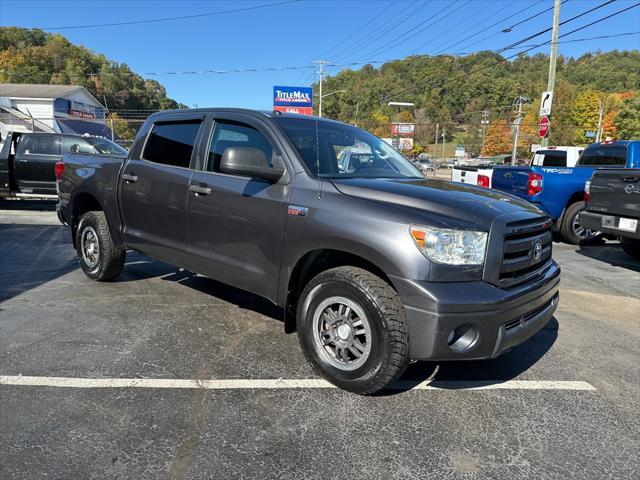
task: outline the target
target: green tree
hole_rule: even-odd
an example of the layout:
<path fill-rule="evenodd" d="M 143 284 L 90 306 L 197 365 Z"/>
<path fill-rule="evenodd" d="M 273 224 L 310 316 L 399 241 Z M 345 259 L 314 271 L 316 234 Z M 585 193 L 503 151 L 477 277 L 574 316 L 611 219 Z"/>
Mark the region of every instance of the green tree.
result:
<path fill-rule="evenodd" d="M 624 100 L 615 121 L 615 125 L 617 130 L 617 137 L 620 139 L 640 139 L 640 94 L 636 93 L 636 94 Z"/>

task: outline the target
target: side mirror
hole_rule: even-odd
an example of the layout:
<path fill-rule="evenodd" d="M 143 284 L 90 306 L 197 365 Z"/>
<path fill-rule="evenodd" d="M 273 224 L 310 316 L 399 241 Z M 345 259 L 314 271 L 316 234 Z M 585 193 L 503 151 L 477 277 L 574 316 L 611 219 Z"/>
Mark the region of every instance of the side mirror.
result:
<path fill-rule="evenodd" d="M 236 175 L 240 175 L 264 179 L 273 182 L 278 182 L 285 172 L 284 166 L 269 166 L 267 159 L 263 151 L 259 149 L 247 147 L 231 147 L 225 149 L 222 156 L 220 167 L 220 172 Z"/>

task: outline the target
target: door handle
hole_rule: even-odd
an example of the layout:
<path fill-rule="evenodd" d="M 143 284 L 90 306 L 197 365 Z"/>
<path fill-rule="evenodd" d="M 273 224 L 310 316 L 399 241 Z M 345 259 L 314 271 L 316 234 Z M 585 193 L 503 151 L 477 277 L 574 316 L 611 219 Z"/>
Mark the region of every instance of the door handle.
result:
<path fill-rule="evenodd" d="M 625 183 L 635 183 L 639 181 L 640 181 L 640 176 L 625 176 L 624 175 L 623 180 Z"/>
<path fill-rule="evenodd" d="M 138 177 L 135 175 L 134 175 L 123 173 L 122 176 L 121 176 L 123 180 L 129 183 L 133 183 L 138 181 Z"/>
<path fill-rule="evenodd" d="M 202 185 L 191 185 L 189 186 L 189 190 L 193 193 L 197 195 L 211 195 L 212 191 L 210 187 L 205 184 L 200 184 Z"/>
<path fill-rule="evenodd" d="M 29 161 L 26 159 L 17 159 L 18 162 L 22 163 L 26 163 Z"/>

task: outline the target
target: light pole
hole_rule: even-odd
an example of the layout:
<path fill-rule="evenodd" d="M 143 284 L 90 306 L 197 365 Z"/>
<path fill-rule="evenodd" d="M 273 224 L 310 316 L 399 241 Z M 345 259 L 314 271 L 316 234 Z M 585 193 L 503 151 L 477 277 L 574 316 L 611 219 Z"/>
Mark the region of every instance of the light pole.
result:
<path fill-rule="evenodd" d="M 319 115 L 321 118 L 322 114 L 322 99 L 335 94 L 340 93 L 346 92 L 348 90 L 338 90 L 326 94 L 322 94 L 320 93 L 315 95 L 319 98 Z M 321 92 L 321 88 L 320 91 Z"/>
<path fill-rule="evenodd" d="M 318 116 L 322 118 L 322 100 L 323 96 L 322 92 L 323 84 L 323 69 L 324 65 L 330 64 L 330 62 L 323 60 L 319 60 L 317 61 L 313 61 L 313 63 L 315 63 L 319 64 L 319 100 Z"/>
<path fill-rule="evenodd" d="M 392 107 L 393 106 L 398 107 L 397 114 L 396 130 L 397 148 L 400 149 L 400 145 L 399 141 L 400 135 L 399 122 L 399 118 L 400 108 L 403 107 L 414 107 L 415 105 L 414 103 L 408 102 L 398 102 L 390 101 L 389 103 L 388 101 L 388 106 Z"/>

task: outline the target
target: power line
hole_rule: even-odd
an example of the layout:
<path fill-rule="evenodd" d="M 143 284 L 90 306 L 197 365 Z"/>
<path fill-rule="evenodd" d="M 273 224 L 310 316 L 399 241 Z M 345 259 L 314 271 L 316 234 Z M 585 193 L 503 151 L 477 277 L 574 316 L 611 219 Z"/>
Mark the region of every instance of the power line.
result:
<path fill-rule="evenodd" d="M 351 55 L 351 51 L 345 55 L 344 52 L 348 52 L 349 50 L 361 48 L 366 45 L 370 45 L 382 38 L 400 26 L 404 21 L 408 19 L 418 11 L 426 6 L 430 0 L 423 2 L 417 2 L 416 6 L 405 14 L 397 19 L 395 22 L 391 22 L 391 24 L 381 32 L 374 31 L 365 36 L 355 43 L 340 50 L 340 51 L 333 55 L 334 58 L 349 58 Z"/>
<path fill-rule="evenodd" d="M 487 27 L 482 28 L 477 32 L 462 39 L 455 43 L 446 46 L 437 52 L 435 52 L 436 55 L 446 50 L 477 36 L 478 35 L 508 20 L 517 16 L 527 10 L 543 2 L 545 0 L 539 0 L 535 3 L 534 3 L 523 9 L 522 9 L 515 13 L 498 21 Z M 429 42 L 421 45 L 413 50 L 409 54 L 413 53 L 427 45 Z M 487 19 L 494 15 L 492 12 L 489 16 L 484 18 L 477 23 L 481 24 Z M 534 18 L 544 12 L 540 12 L 533 16 Z M 526 20 L 530 20 L 532 17 L 530 17 Z M 545 12 L 549 10 L 547 9 Z"/>
<path fill-rule="evenodd" d="M 44 30 L 57 30 L 76 29 L 95 28 L 130 25 L 155 23 L 207 17 L 254 10 L 299 2 L 303 0 L 285 0 L 279 2 L 255 6 L 219 11 L 211 12 L 189 15 L 142 20 L 129 21 L 123 22 L 117 22 L 98 24 L 77 25 L 50 27 L 35 27 Z"/>
<path fill-rule="evenodd" d="M 457 0 L 448 4 L 442 9 L 422 22 L 395 38 L 389 42 L 390 46 L 386 46 L 377 49 L 372 52 L 371 55 L 375 55 L 383 52 L 395 47 L 400 44 L 404 43 L 414 37 L 425 31 L 428 28 L 442 21 L 462 8 L 472 2 L 469 0 L 459 6 L 455 10 L 451 11 L 436 21 L 430 23 L 426 23 L 438 16 L 457 3 Z M 417 27 L 422 27 L 408 35 L 406 35 Z"/>
<path fill-rule="evenodd" d="M 239 68 L 220 70 L 209 69 L 205 70 L 183 71 L 147 72 L 138 73 L 132 72 L 125 75 L 133 76 L 137 75 L 144 76 L 196 75 L 213 74 L 224 74 L 247 73 L 265 72 L 274 71 L 295 71 L 299 70 L 306 71 L 316 69 L 312 66 L 286 66 L 284 67 L 244 68 Z M 347 67 L 380 64 L 405 60 L 402 58 L 393 58 L 391 59 L 373 60 L 332 64 L 328 66 L 335 67 Z M 634 35 L 640 35 L 640 31 L 615 34 L 586 37 L 570 40 L 560 41 L 557 43 L 574 43 L 599 39 L 612 38 Z M 75 77 L 94 77 L 114 75 L 125 76 L 123 73 L 103 72 L 95 73 L 78 73 L 56 72 Z M 13 75 L 34 76 L 34 73 L 29 73 L 14 71 L 0 70 L 0 73 L 4 73 Z M 513 48 L 522 48 L 529 47 L 536 48 L 540 46 L 553 43 L 549 41 L 543 44 L 529 45 L 522 45 Z M 40 73 L 44 76 L 50 76 L 45 72 Z"/>
<path fill-rule="evenodd" d="M 461 76 L 450 78 L 448 80 L 454 80 L 489 68 L 509 59 L 514 58 L 522 54 L 551 43 L 551 40 L 538 44 L 492 63 L 466 72 Z M 588 24 L 561 35 L 558 38 L 567 36 L 618 15 L 634 8 L 640 6 L 640 2 L 608 15 Z M 408 91 L 411 88 L 404 88 L 400 90 L 389 94 L 383 99 L 383 102 L 394 96 Z M 592 9 L 563 22 L 565 24 L 594 10 Z M 506 50 L 511 48 L 511 44 L 491 53 L 498 54 Z M 523 40 L 516 42 L 512 45 L 516 45 L 531 38 L 538 36 L 542 33 L 538 33 L 530 36 Z M 464 70 L 464 66 L 454 70 L 454 72 Z M 610 0 L 604 4 L 608 4 L 616 0 Z M 543 33 L 550 31 L 546 29 Z M 595 8 L 600 8 L 603 4 Z"/>

